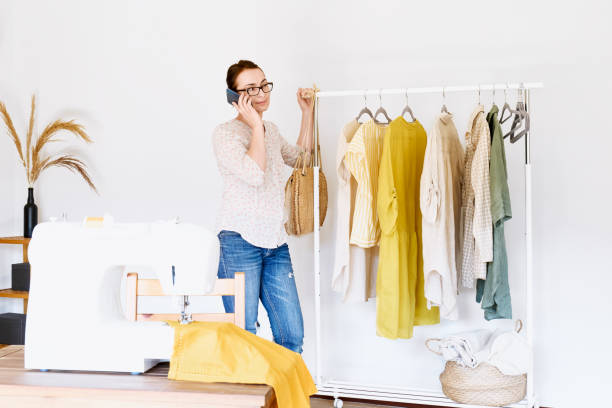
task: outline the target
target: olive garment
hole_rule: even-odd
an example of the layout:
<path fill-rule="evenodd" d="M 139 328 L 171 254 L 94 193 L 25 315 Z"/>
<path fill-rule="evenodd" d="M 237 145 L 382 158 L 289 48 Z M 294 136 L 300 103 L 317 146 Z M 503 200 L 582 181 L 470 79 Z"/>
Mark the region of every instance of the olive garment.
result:
<path fill-rule="evenodd" d="M 490 164 L 490 182 L 491 212 L 493 224 L 493 260 L 487 264 L 487 271 L 486 280 L 477 280 L 477 288 L 476 301 L 481 302 L 481 307 L 484 311 L 485 320 L 502 319 L 512 319 L 512 310 L 508 274 L 508 263 L 504 230 L 504 222 L 512 218 L 510 196 L 508 184 L 506 159 L 501 126 L 498 119 L 499 109 L 495 104 L 488 114 L 487 119 L 492 137 Z"/>

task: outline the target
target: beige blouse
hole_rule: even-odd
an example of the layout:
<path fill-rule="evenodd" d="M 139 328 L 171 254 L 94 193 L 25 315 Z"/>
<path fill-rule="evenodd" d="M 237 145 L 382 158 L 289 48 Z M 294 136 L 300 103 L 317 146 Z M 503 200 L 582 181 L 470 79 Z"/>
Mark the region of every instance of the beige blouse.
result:
<path fill-rule="evenodd" d="M 237 119 L 233 119 L 217 126 L 213 132 L 213 147 L 220 173 L 224 183 L 221 207 L 217 217 L 216 231 L 228 230 L 240 233 L 243 239 L 255 246 L 265 248 L 275 248 L 287 242 L 287 236 L 284 226 L 285 219 L 284 210 L 284 189 L 288 176 L 285 166 L 293 166 L 301 150 L 298 146 L 290 145 L 281 135 L 276 125 L 268 121 L 264 121 L 265 133 L 264 139 L 266 154 L 265 173 L 251 157 L 247 155 L 250 144 L 252 131 L 247 124 Z"/>
<path fill-rule="evenodd" d="M 363 248 L 349 243 L 350 233 L 352 226 L 352 216 L 355 205 L 355 196 L 358 184 L 345 164 L 345 155 L 352 140 L 360 125 L 355 118 L 343 127 L 338 141 L 336 166 L 338 181 L 336 223 L 336 236 L 333 274 L 332 279 L 332 289 L 342 294 L 342 301 L 347 302 L 363 302 L 376 296 L 376 273 L 378 261 L 378 247 Z"/>
<path fill-rule="evenodd" d="M 422 214 L 422 243 L 424 278 L 425 283 L 424 288 L 428 304 L 440 307 L 440 317 L 452 320 L 458 319 L 457 296 L 457 273 L 461 247 L 460 223 L 461 187 L 464 168 L 464 152 L 451 113 L 441 113 L 436 120 L 427 142 L 423 169 L 420 181 L 420 207 Z"/>

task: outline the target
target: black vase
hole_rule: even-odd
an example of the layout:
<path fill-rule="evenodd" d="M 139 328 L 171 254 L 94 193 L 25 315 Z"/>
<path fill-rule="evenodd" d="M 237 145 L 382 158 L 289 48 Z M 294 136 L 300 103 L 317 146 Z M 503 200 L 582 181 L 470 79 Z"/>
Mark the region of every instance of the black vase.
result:
<path fill-rule="evenodd" d="M 29 187 L 28 190 L 28 197 L 26 205 L 24 207 L 24 237 L 31 238 L 33 229 L 37 225 L 38 217 L 38 211 L 36 204 L 34 203 L 33 188 Z"/>

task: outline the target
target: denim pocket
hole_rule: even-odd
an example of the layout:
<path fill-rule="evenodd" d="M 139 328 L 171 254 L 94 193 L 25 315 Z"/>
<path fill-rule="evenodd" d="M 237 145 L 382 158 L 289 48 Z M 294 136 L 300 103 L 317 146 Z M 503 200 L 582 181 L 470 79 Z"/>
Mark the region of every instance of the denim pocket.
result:
<path fill-rule="evenodd" d="M 234 231 L 223 230 L 218 233 L 218 237 L 240 237 L 240 235 L 239 233 Z"/>

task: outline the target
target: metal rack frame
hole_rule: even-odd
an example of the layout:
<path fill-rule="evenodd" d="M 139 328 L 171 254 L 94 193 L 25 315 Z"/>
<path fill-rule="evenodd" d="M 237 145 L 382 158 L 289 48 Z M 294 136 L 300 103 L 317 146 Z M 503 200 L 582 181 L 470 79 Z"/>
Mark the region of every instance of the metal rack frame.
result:
<path fill-rule="evenodd" d="M 469 408 L 475 406 L 458 404 L 444 396 L 441 392 L 433 390 L 422 390 L 405 387 L 391 387 L 383 385 L 363 384 L 328 380 L 322 375 L 321 308 L 320 249 L 319 204 L 319 168 L 318 155 L 314 153 L 314 205 L 316 209 L 314 213 L 314 268 L 315 298 L 316 354 L 315 379 L 320 394 L 335 397 L 335 407 L 342 407 L 341 397 L 357 398 L 397 402 Z M 525 238 L 526 260 L 525 268 L 526 304 L 526 327 L 527 339 L 531 352 L 527 377 L 527 390 L 526 399 L 510 407 L 519 407 L 538 408 L 533 379 L 534 366 L 533 349 L 533 293 L 532 268 L 533 264 L 532 217 L 532 176 L 531 163 L 531 131 L 524 136 L 525 150 Z M 543 88 L 541 81 L 531 83 L 502 83 L 455 86 L 408 88 L 357 90 L 317 92 L 314 104 L 314 147 L 319 146 L 318 114 L 319 100 L 322 98 L 372 95 L 440 93 L 444 96 L 448 92 L 473 92 L 518 89 L 524 90 L 526 108 L 531 116 L 533 102 L 529 90 Z"/>

